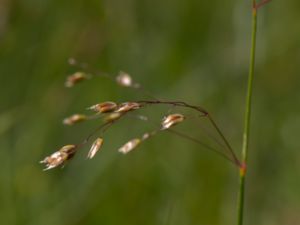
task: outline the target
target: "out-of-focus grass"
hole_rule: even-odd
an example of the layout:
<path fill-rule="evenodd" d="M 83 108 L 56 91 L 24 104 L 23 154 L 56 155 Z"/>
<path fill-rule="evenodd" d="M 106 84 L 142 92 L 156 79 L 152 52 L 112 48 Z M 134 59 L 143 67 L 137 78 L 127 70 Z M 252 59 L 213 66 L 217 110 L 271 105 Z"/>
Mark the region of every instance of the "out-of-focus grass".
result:
<path fill-rule="evenodd" d="M 7 0 L 0 3 L 0 161 L 0 217 L 3 224 L 124 224 L 232 224 L 235 216 L 237 173 L 233 167 L 225 161 L 193 144 L 174 136 L 163 134 L 152 139 L 127 156 L 117 154 L 116 149 L 129 139 L 141 133 L 146 127 L 142 122 L 130 123 L 130 133 L 126 123 L 118 125 L 108 132 L 102 152 L 91 161 L 84 160 L 85 154 L 81 153 L 66 168 L 43 172 L 37 161 L 65 144 L 77 142 L 96 126 L 98 122 L 90 122 L 73 127 L 63 127 L 60 120 L 74 112 L 80 112 L 93 103 L 106 100 L 122 101 L 142 98 L 140 94 L 119 88 L 104 79 L 92 80 L 67 91 L 63 86 L 65 76 L 75 70 L 66 64 L 68 57 L 75 57 L 111 74 L 115 74 L 120 70 L 125 70 L 159 98 L 185 101 L 206 106 L 217 120 L 238 153 L 240 148 L 250 29 L 250 1 L 216 1 L 203 2 L 194 0 L 182 1 L 115 0 L 105 1 L 65 1 L 35 0 L 11 1 Z M 299 142 L 297 133 L 300 127 L 298 85 L 300 81 L 299 75 L 299 1 L 294 0 L 286 2 L 275 1 L 261 10 L 259 17 L 258 59 L 255 82 L 253 128 L 251 136 L 249 178 L 247 183 L 246 224 L 263 224 L 267 225 L 296 224 L 299 220 Z M 160 120 L 154 108 L 148 112 L 156 122 Z M 190 135 L 197 135 L 197 130 L 193 129 Z"/>

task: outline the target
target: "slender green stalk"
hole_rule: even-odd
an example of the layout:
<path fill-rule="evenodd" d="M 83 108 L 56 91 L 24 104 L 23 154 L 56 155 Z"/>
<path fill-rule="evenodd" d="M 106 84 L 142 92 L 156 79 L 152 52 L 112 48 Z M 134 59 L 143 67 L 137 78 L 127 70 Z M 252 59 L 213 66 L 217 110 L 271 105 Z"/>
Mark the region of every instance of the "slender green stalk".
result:
<path fill-rule="evenodd" d="M 245 181 L 247 161 L 247 157 L 249 141 L 250 125 L 251 111 L 252 91 L 255 62 L 256 39 L 257 25 L 257 11 L 256 2 L 257 1 L 253 0 L 252 15 L 252 35 L 251 48 L 250 59 L 248 79 L 248 86 L 247 91 L 245 111 L 244 128 L 243 136 L 242 155 L 242 165 L 240 168 L 240 176 L 239 181 L 240 179 L 238 198 L 238 206 L 237 225 L 243 225 L 244 200 L 245 186 Z"/>

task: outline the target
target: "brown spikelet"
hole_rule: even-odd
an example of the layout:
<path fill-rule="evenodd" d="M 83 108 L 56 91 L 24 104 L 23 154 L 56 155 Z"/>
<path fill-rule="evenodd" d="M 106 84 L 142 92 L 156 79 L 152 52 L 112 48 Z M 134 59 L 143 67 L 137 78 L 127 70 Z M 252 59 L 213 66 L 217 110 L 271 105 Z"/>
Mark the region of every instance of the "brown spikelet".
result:
<path fill-rule="evenodd" d="M 186 118 L 183 115 L 179 114 L 171 114 L 163 118 L 162 123 L 161 122 L 162 128 L 161 127 L 162 131 L 164 129 L 168 129 L 173 126 L 183 121 Z"/>
<path fill-rule="evenodd" d="M 46 165 L 46 168 L 43 170 L 48 170 L 56 167 L 65 163 L 65 162 L 73 157 L 76 151 L 76 146 L 74 145 L 67 145 L 65 146 L 64 146 L 59 150 L 55 152 L 49 156 L 45 157 L 40 163 L 42 163 Z"/>
<path fill-rule="evenodd" d="M 139 103 L 133 102 L 127 102 L 120 104 L 116 110 L 115 112 L 123 113 L 133 110 L 139 109 L 141 107 Z"/>
<path fill-rule="evenodd" d="M 117 107 L 117 104 L 113 102 L 108 101 L 106 102 L 101 103 L 97 104 L 96 104 L 88 108 L 89 109 L 93 110 L 93 111 L 101 113 L 105 113 L 114 111 Z"/>
<path fill-rule="evenodd" d="M 110 114 L 104 118 L 104 122 L 112 122 L 120 118 L 123 114 L 122 113 L 114 112 Z"/>
<path fill-rule="evenodd" d="M 84 121 L 88 118 L 85 115 L 81 114 L 75 114 L 71 116 L 66 118 L 63 120 L 63 124 L 68 125 L 73 125 L 80 122 Z"/>
<path fill-rule="evenodd" d="M 126 154 L 135 148 L 140 144 L 141 140 L 137 138 L 135 139 L 133 139 L 128 142 L 121 147 L 120 147 L 118 151 L 121 153 Z"/>
<path fill-rule="evenodd" d="M 103 139 L 101 138 L 97 138 L 92 145 L 88 153 L 87 158 L 92 159 L 102 146 L 103 144 Z"/>
<path fill-rule="evenodd" d="M 149 138 L 150 136 L 150 134 L 148 133 L 144 133 L 142 137 L 142 139 L 143 141 Z"/>
<path fill-rule="evenodd" d="M 131 87 L 133 84 L 133 82 L 131 76 L 129 74 L 122 71 L 121 70 L 116 78 L 116 82 L 121 86 L 127 87 Z"/>
<path fill-rule="evenodd" d="M 76 84 L 85 80 L 89 78 L 89 77 L 86 73 L 82 72 L 77 72 L 67 77 L 65 84 L 66 87 L 72 87 Z"/>

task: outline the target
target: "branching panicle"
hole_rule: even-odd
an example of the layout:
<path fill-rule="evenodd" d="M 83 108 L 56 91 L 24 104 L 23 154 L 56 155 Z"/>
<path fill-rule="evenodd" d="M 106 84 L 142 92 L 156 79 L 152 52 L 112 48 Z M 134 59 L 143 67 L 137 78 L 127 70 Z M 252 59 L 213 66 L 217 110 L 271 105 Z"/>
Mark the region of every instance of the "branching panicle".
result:
<path fill-rule="evenodd" d="M 197 112 L 201 118 L 206 118 L 217 132 L 224 143 L 226 147 L 223 152 L 217 150 L 195 138 L 171 129 L 171 128 L 187 119 L 183 114 L 177 113 L 170 114 L 163 116 L 159 127 L 150 132 L 144 133 L 141 138 L 134 138 L 119 148 L 119 152 L 126 154 L 134 149 L 145 141 L 161 132 L 167 131 L 180 137 L 199 144 L 223 157 L 237 166 L 240 167 L 241 165 L 229 143 L 209 113 L 203 107 L 192 105 L 182 101 L 162 101 L 155 98 L 151 98 L 155 100 L 148 100 L 132 101 L 120 103 L 109 101 L 95 104 L 87 108 L 95 113 L 89 116 L 82 114 L 75 114 L 63 120 L 64 125 L 73 125 L 85 121 L 103 118 L 104 123 L 99 126 L 92 132 L 79 145 L 68 145 L 46 158 L 41 162 L 46 164 L 46 169 L 51 169 L 63 164 L 74 155 L 76 151 L 88 143 L 93 136 L 100 132 L 103 137 L 105 132 L 114 124 L 134 111 L 139 110 L 147 106 L 164 105 L 174 107 L 179 107 L 189 109 Z M 91 73 L 77 72 L 67 78 L 66 85 L 68 87 L 72 87 L 78 83 L 85 80 L 90 79 L 96 76 L 100 76 L 108 78 L 112 81 L 121 86 L 141 90 L 146 93 L 139 83 L 135 82 L 129 74 L 124 72 L 121 72 L 114 78 L 105 73 Z M 103 138 L 99 136 L 92 144 L 86 158 L 92 159 L 95 155 L 102 147 L 103 143 Z M 72 65 L 78 65 L 75 59 L 71 60 Z M 72 150 L 72 154 L 65 152 L 68 148 Z M 86 68 L 87 64 L 80 64 Z M 100 116 L 105 114 L 105 117 Z M 146 120 L 143 121 L 148 121 L 148 117 Z"/>

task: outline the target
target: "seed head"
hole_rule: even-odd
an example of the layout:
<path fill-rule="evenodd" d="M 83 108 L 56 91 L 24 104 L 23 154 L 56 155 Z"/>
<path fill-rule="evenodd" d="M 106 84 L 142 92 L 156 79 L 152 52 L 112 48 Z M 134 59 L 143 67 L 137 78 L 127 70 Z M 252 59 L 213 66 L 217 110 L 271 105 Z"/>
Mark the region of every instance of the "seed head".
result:
<path fill-rule="evenodd" d="M 119 149 L 118 151 L 121 153 L 125 154 L 132 150 L 138 146 L 140 144 L 141 140 L 136 138 L 137 139 L 133 139 L 128 142 L 125 144 L 120 148 Z"/>
<path fill-rule="evenodd" d="M 103 139 L 101 138 L 97 138 L 92 145 L 90 151 L 88 153 L 87 158 L 92 159 L 101 147 L 103 144 Z"/>
<path fill-rule="evenodd" d="M 113 102 L 108 101 L 106 102 L 100 103 L 92 106 L 87 109 L 89 109 L 93 110 L 93 111 L 101 113 L 105 113 L 114 111 L 117 107 L 117 104 Z"/>
<path fill-rule="evenodd" d="M 66 118 L 63 120 L 63 124 L 68 125 L 73 125 L 82 121 L 86 120 L 88 118 L 84 115 L 80 114 L 75 114 L 71 116 Z"/>
<path fill-rule="evenodd" d="M 133 110 L 139 109 L 141 107 L 139 103 L 133 102 L 127 102 L 120 104 L 115 112 L 125 113 L 126 112 Z"/>
<path fill-rule="evenodd" d="M 67 145 L 65 146 L 64 146 L 59 150 L 55 152 L 52 155 L 45 157 L 45 159 L 39 162 L 45 164 L 46 164 L 46 168 L 43 170 L 48 170 L 56 167 L 65 163 L 65 162 L 73 157 L 76 151 L 76 146 L 74 145 Z"/>
<path fill-rule="evenodd" d="M 129 74 L 122 71 L 121 70 L 116 78 L 117 83 L 122 86 L 126 87 L 130 87 L 134 84 L 133 83 L 131 76 Z"/>
<path fill-rule="evenodd" d="M 163 129 L 168 129 L 173 126 L 183 121 L 186 118 L 183 115 L 179 114 L 171 114 L 163 118 L 162 123 L 161 122 L 162 128 L 160 129 L 165 130 Z"/>
<path fill-rule="evenodd" d="M 77 72 L 73 74 L 69 76 L 68 76 L 66 81 L 65 84 L 66 87 L 72 87 L 76 84 L 80 82 L 89 78 L 90 77 L 86 74 L 82 72 Z"/>

